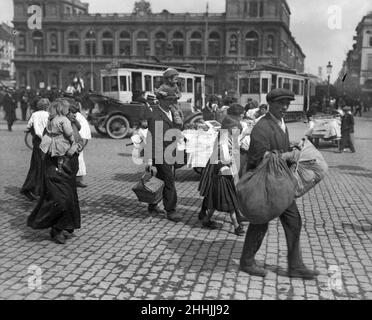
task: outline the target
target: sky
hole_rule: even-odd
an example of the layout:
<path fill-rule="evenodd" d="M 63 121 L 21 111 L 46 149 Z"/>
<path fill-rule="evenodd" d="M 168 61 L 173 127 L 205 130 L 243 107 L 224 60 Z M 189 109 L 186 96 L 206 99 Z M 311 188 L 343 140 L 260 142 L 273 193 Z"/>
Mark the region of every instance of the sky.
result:
<path fill-rule="evenodd" d="M 372 0 L 287 0 L 292 12 L 290 29 L 297 42 L 301 47 L 306 56 L 305 63 L 305 72 L 312 73 L 318 75 L 318 67 L 323 67 L 324 73 L 326 66 L 330 60 L 334 68 L 333 67 L 332 81 L 336 80 L 346 56 L 347 51 L 352 48 L 353 38 L 357 24 L 361 21 L 362 17 L 372 10 Z M 150 0 L 153 12 L 159 12 L 165 9 L 171 12 L 205 12 L 207 3 L 209 1 L 209 12 L 213 12 L 217 13 L 225 11 L 225 0 L 189 0 L 185 1 L 165 0 Z M 135 0 L 84 0 L 90 4 L 90 13 L 111 13 L 116 12 L 121 13 L 132 12 Z M 328 8 L 336 4 L 341 10 L 341 19 L 342 23 L 340 29 L 330 29 L 328 23 L 330 16 L 328 12 Z M 13 0 L 0 0 L 2 7 L 0 11 L 0 21 L 4 21 L 11 22 L 13 15 Z"/>

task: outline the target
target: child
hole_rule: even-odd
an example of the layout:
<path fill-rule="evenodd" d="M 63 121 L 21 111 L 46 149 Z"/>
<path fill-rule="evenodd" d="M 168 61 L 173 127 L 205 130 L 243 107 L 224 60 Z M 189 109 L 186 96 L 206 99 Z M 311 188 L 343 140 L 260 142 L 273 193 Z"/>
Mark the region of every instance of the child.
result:
<path fill-rule="evenodd" d="M 58 171 L 62 174 L 64 170 L 69 171 L 65 163 L 68 162 L 67 156 L 72 155 L 76 152 L 78 147 L 75 141 L 70 120 L 66 116 L 69 112 L 69 104 L 57 99 L 57 100 L 50 105 L 49 114 L 50 114 L 46 130 L 41 142 L 40 147 L 44 154 L 48 153 L 53 157 L 57 157 Z"/>
<path fill-rule="evenodd" d="M 217 229 L 217 224 L 211 219 L 215 211 L 228 212 L 234 226 L 234 233 L 239 236 L 243 236 L 245 232 L 242 222 L 241 214 L 239 210 L 239 206 L 236 194 L 235 180 L 238 174 L 236 164 L 234 164 L 234 149 L 232 145 L 232 134 L 235 134 L 234 130 L 242 131 L 242 127 L 240 121 L 245 109 L 237 104 L 233 104 L 229 109 L 229 113 L 224 119 L 222 123 L 222 130 L 228 130 L 229 140 L 224 142 L 220 135 L 215 144 L 216 150 L 219 157 L 218 161 L 212 156 L 202 174 L 198 188 L 200 195 L 204 198 L 201 211 L 199 214 L 199 218 L 202 222 L 203 227 L 213 229 Z M 227 142 L 228 154 L 224 154 L 223 150 Z"/>
<path fill-rule="evenodd" d="M 155 91 L 156 95 L 159 100 L 161 105 L 165 103 L 170 107 L 173 116 L 173 120 L 175 124 L 181 127 L 183 126 L 183 115 L 182 111 L 178 107 L 177 103 L 182 95 L 178 87 L 177 83 L 179 74 L 176 70 L 172 68 L 168 68 L 163 75 L 164 83 Z"/>

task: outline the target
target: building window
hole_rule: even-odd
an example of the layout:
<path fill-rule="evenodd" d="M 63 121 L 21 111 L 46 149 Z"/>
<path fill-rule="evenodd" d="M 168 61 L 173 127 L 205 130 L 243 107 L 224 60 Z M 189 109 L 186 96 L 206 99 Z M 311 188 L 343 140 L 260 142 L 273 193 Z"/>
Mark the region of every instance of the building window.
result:
<path fill-rule="evenodd" d="M 70 32 L 68 38 L 68 51 L 69 55 L 76 56 L 80 54 L 80 42 L 79 35 L 75 32 Z"/>
<path fill-rule="evenodd" d="M 257 17 L 258 15 L 258 3 L 256 1 L 252 1 L 251 3 L 250 1 L 249 16 L 252 17 Z"/>
<path fill-rule="evenodd" d="M 232 53 L 236 53 L 238 48 L 237 49 L 238 45 L 238 38 L 236 34 L 232 34 L 230 37 L 229 46 L 229 52 Z"/>
<path fill-rule="evenodd" d="M 108 56 L 112 56 L 113 54 L 113 37 L 111 33 L 107 31 L 108 32 L 104 32 L 102 36 L 102 47 L 103 55 Z"/>
<path fill-rule="evenodd" d="M 274 37 L 273 35 L 269 35 L 267 39 L 267 43 L 266 50 L 268 52 L 273 52 L 274 50 Z"/>
<path fill-rule="evenodd" d="M 184 54 L 184 38 L 183 34 L 179 32 L 175 32 L 173 36 L 173 55 L 177 57 L 183 56 Z"/>
<path fill-rule="evenodd" d="M 209 37 L 208 44 L 208 50 L 209 56 L 213 56 L 216 57 L 221 55 L 221 46 L 220 35 L 216 32 L 212 32 Z"/>
<path fill-rule="evenodd" d="M 277 15 L 277 2 L 275 0 L 271 0 L 267 2 L 267 16 L 272 17 L 276 17 Z"/>
<path fill-rule="evenodd" d="M 262 17 L 264 16 L 264 3 L 262 0 L 260 3 L 259 12 L 259 16 Z"/>
<path fill-rule="evenodd" d="M 44 52 L 43 47 L 44 45 L 43 40 L 43 36 L 42 32 L 38 31 L 34 31 L 32 35 L 33 41 L 33 53 L 38 56 L 43 55 Z"/>
<path fill-rule="evenodd" d="M 65 9 L 65 14 L 70 15 L 72 14 L 72 8 L 70 6 L 66 6 Z"/>
<path fill-rule="evenodd" d="M 372 54 L 368 54 L 368 63 L 367 67 L 368 71 L 372 71 Z"/>
<path fill-rule="evenodd" d="M 125 31 L 124 31 L 120 33 L 119 46 L 119 54 L 122 56 L 130 56 L 131 54 L 131 37 L 129 33 Z"/>
<path fill-rule="evenodd" d="M 87 55 L 91 56 L 96 55 L 96 36 L 95 32 L 91 30 L 87 32 L 85 38 L 86 38 L 85 43 L 85 49 L 86 55 Z"/>
<path fill-rule="evenodd" d="M 201 33 L 197 32 L 194 32 L 191 36 L 190 42 L 191 56 L 196 57 L 200 57 L 202 54 L 202 37 Z"/>
<path fill-rule="evenodd" d="M 166 36 L 164 32 L 157 32 L 155 36 L 155 44 L 154 42 L 155 50 L 155 55 L 158 56 L 165 56 L 166 54 L 167 44 L 167 40 Z M 149 89 L 148 91 L 150 91 Z"/>
<path fill-rule="evenodd" d="M 148 41 L 148 37 L 147 33 L 143 32 L 139 32 L 137 36 L 137 56 L 142 56 L 142 57 L 146 56 L 149 48 Z"/>
<path fill-rule="evenodd" d="M 24 34 L 20 34 L 19 36 L 18 49 L 20 51 L 25 51 L 26 49 L 26 38 Z"/>
<path fill-rule="evenodd" d="M 369 40 L 369 46 L 372 47 L 372 37 L 370 37 Z"/>
<path fill-rule="evenodd" d="M 256 32 L 252 31 L 248 33 L 245 38 L 245 46 L 246 56 L 249 57 L 256 57 L 258 56 L 259 42 L 258 34 Z"/>
<path fill-rule="evenodd" d="M 58 38 L 56 34 L 54 33 L 53 32 L 50 36 L 50 52 L 58 52 Z"/>

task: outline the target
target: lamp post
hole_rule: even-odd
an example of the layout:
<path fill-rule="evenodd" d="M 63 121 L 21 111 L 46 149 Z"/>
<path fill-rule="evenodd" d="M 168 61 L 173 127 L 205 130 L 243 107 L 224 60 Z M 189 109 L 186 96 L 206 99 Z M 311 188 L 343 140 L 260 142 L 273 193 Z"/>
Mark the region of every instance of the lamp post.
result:
<path fill-rule="evenodd" d="M 90 88 L 92 92 L 94 90 L 93 86 L 94 88 L 93 70 L 93 39 L 94 31 L 92 30 L 89 31 L 90 41 Z"/>
<path fill-rule="evenodd" d="M 327 96 L 327 107 L 331 106 L 330 105 L 330 79 L 332 72 L 333 67 L 330 61 L 329 62 L 327 66 L 326 65 L 328 78 Z"/>

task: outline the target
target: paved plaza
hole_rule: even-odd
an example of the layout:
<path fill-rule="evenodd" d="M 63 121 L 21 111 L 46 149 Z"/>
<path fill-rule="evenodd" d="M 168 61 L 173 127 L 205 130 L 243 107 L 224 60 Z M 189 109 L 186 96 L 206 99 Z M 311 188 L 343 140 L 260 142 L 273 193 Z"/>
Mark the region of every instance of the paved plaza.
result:
<path fill-rule="evenodd" d="M 219 230 L 202 229 L 197 215 L 202 201 L 197 191 L 199 175 L 189 169 L 179 169 L 176 174 L 179 199 L 179 211 L 184 215 L 180 224 L 169 221 L 163 216 L 149 216 L 145 205 L 138 202 L 131 189 L 144 170 L 131 162 L 131 148 L 125 146 L 128 140 L 115 141 L 95 135 L 84 152 L 88 170 L 86 181 L 90 186 L 86 189 L 78 189 L 82 215 L 82 227 L 64 246 L 50 242 L 48 230 L 36 231 L 26 227 L 26 220 L 35 205 L 18 193 L 27 174 L 31 153 L 24 144 L 24 123 L 15 123 L 13 132 L 6 131 L 6 123 L 0 122 L 0 299 L 195 299 L 199 300 L 298 299 L 372 299 L 372 117 L 356 118 L 356 153 L 337 154 L 331 144 L 321 144 L 321 150 L 330 167 L 328 177 L 297 202 L 304 221 L 301 242 L 304 261 L 309 267 L 318 269 L 321 273 L 317 280 L 305 281 L 286 277 L 287 253 L 284 232 L 278 219 L 270 223 L 269 231 L 257 256 L 259 264 L 265 264 L 269 272 L 265 280 L 239 271 L 239 260 L 245 238 L 235 236 L 228 214 L 217 213 L 216 218 L 221 225 Z M 292 140 L 300 139 L 307 126 L 302 123 L 288 124 Z"/>

